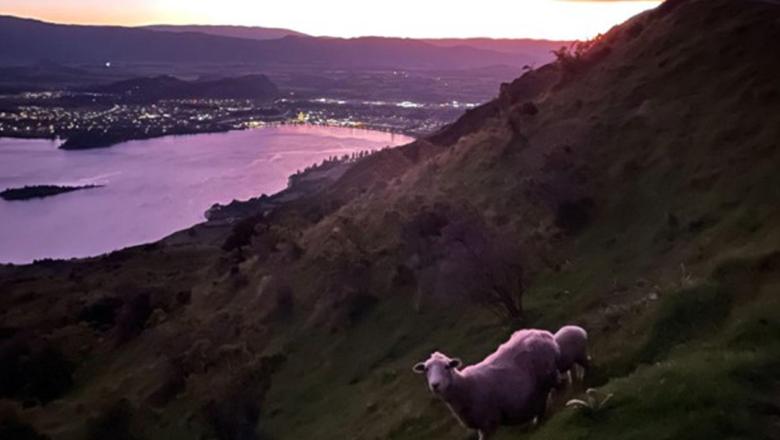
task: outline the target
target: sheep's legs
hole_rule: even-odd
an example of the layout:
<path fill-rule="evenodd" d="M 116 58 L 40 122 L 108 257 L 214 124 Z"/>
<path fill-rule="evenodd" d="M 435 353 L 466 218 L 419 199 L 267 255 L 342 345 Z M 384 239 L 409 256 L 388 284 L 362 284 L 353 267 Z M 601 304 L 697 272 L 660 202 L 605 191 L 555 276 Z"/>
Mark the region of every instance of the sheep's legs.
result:
<path fill-rule="evenodd" d="M 558 373 L 557 375 L 554 387 L 555 390 L 561 391 L 567 388 L 571 384 L 572 380 L 569 370 L 568 372 Z"/>
<path fill-rule="evenodd" d="M 557 396 L 558 392 L 562 394 L 562 391 L 554 389 L 551 389 L 547 396 L 545 404 L 545 413 L 550 412 L 553 410 Z"/>
<path fill-rule="evenodd" d="M 584 359 L 580 360 L 575 367 L 578 367 L 576 371 L 577 379 L 582 382 L 585 378 L 587 372 L 590 366 L 591 360 L 589 356 Z"/>
<path fill-rule="evenodd" d="M 570 382 L 572 385 L 576 382 L 580 382 L 580 368 L 581 368 L 579 364 L 573 364 L 570 369 L 567 373 L 569 378 L 570 378 Z"/>

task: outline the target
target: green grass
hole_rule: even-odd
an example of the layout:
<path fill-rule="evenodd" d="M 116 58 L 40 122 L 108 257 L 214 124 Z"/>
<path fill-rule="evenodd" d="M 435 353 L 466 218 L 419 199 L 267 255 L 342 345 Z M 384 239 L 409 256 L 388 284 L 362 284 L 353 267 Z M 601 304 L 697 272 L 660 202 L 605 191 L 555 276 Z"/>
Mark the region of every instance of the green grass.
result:
<path fill-rule="evenodd" d="M 771 392 L 780 388 L 780 303 L 773 277 L 768 275 L 749 285 L 742 282 L 765 269 L 772 254 L 752 258 L 732 259 L 718 265 L 711 275 L 693 286 L 663 293 L 658 303 L 646 306 L 631 322 L 609 334 L 595 333 L 594 352 L 604 354 L 597 359 L 589 384 L 615 396 L 603 410 L 590 414 L 570 408 L 559 410 L 541 427 L 530 430 L 526 427 L 502 429 L 496 439 L 655 439 L 766 438 L 773 415 L 780 407 Z M 512 331 L 508 327 L 496 325 L 493 315 L 470 308 L 447 308 L 411 313 L 406 298 L 384 300 L 357 325 L 336 336 L 325 331 L 308 332 L 291 347 L 287 366 L 274 379 L 261 429 L 273 438 L 385 438 L 390 439 L 469 438 L 469 432 L 460 427 L 441 402 L 432 399 L 425 389 L 424 380 L 410 371 L 410 366 L 436 348 L 463 359 L 468 363 L 479 361 Z M 529 308 L 540 311 L 563 307 L 529 324 L 555 323 L 571 313 L 588 313 L 578 305 L 576 292 L 556 297 L 554 291 L 595 282 L 601 263 L 595 262 L 579 271 L 547 275 L 529 295 Z M 647 328 L 633 337 L 629 335 L 635 328 Z M 582 295 L 594 295 L 588 287 Z"/>
<path fill-rule="evenodd" d="M 780 343 L 769 335 L 780 328 L 780 305 L 776 302 L 745 311 L 738 321 L 713 335 L 713 341 L 708 345 L 700 345 L 690 340 L 685 349 L 679 349 L 662 361 L 653 364 L 643 365 L 627 376 L 613 380 L 603 387 L 603 392 L 614 393 L 614 397 L 604 410 L 592 416 L 568 408 L 528 438 L 551 439 L 659 439 L 768 438 L 768 428 L 772 422 L 777 423 L 780 407 L 775 394 L 780 384 Z"/>
<path fill-rule="evenodd" d="M 630 373 L 610 379 L 601 389 L 604 393 L 613 393 L 614 397 L 601 412 L 590 415 L 580 410 L 565 409 L 527 438 L 534 439 L 656 439 L 770 438 L 771 431 L 780 419 L 780 401 L 776 398 L 780 384 L 780 290 L 776 283 L 753 285 L 722 287 L 724 273 L 752 272 L 766 263 L 767 256 L 729 261 L 720 265 L 714 274 L 721 282 L 712 281 L 668 295 L 654 313 L 654 326 L 636 353 L 626 353 L 623 359 L 615 359 L 613 363 L 632 364 L 634 368 Z M 742 306 L 740 300 L 747 296 L 755 300 Z"/>
<path fill-rule="evenodd" d="M 460 315 L 457 309 L 428 310 L 415 315 L 404 298 L 385 300 L 364 320 L 343 335 L 335 336 L 324 331 L 308 331 L 305 338 L 299 339 L 290 351 L 287 363 L 290 367 L 274 376 L 273 385 L 267 399 L 269 416 L 260 422 L 262 429 L 270 435 L 282 438 L 325 438 L 348 437 L 422 439 L 461 431 L 460 427 L 454 425 L 444 406 L 432 400 L 425 387 L 424 379 L 412 373 L 411 366 L 437 349 L 461 357 L 468 362 L 476 362 L 508 334 L 510 329 L 492 324 L 492 315 L 478 311 Z"/>
<path fill-rule="evenodd" d="M 705 284 L 691 288 L 679 291 L 665 297 L 654 323 L 647 341 L 642 345 L 637 356 L 639 362 L 647 363 L 658 361 L 666 357 L 670 350 L 681 344 L 691 341 L 701 342 L 717 332 L 720 326 L 728 317 L 735 297 L 732 292 L 716 284 Z"/>

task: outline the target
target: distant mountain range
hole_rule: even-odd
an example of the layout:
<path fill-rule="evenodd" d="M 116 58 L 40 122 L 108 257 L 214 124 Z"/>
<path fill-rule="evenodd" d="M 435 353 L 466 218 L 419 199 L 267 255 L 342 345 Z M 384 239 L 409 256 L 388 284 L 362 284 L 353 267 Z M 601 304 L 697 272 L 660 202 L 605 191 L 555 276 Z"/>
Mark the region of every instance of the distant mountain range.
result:
<path fill-rule="evenodd" d="M 535 39 L 502 39 L 480 38 L 470 38 L 466 39 L 426 39 L 420 40 L 426 43 L 441 47 L 470 47 L 478 49 L 504 53 L 513 54 L 531 59 L 538 62 L 546 62 L 551 60 L 551 51 L 570 44 L 570 41 L 537 40 Z"/>
<path fill-rule="evenodd" d="M 153 25 L 140 28 L 157 31 L 183 33 L 199 33 L 218 36 L 258 40 L 269 40 L 292 36 L 304 37 L 309 35 L 292 30 L 279 28 L 251 27 L 244 26 L 210 25 Z"/>
<path fill-rule="evenodd" d="M 547 58 L 552 50 L 569 43 L 568 41 L 558 41 L 531 39 L 504 39 L 482 38 L 436 38 L 417 40 L 439 47 L 468 47 L 485 50 L 513 54 L 539 56 Z M 307 34 L 290 29 L 240 26 L 206 25 L 153 25 L 141 27 L 141 29 L 169 32 L 186 33 L 199 33 L 219 36 L 258 40 L 267 40 L 278 39 L 290 36 L 305 37 L 313 37 Z"/>
<path fill-rule="evenodd" d="M 301 36 L 293 31 L 214 26 L 198 27 L 165 26 L 161 28 L 134 28 L 111 26 L 64 25 L 0 15 L 0 65 L 24 65 L 44 60 L 64 64 L 154 64 L 193 65 L 238 64 L 259 66 L 310 65 L 347 68 L 452 69 L 474 68 L 497 65 L 522 66 L 528 64 L 539 64 L 550 60 L 549 51 L 562 43 L 521 40 L 444 40 L 422 40 L 374 37 L 364 37 L 351 39 Z M 263 39 L 280 33 L 291 32 L 295 34 L 273 39 Z"/>

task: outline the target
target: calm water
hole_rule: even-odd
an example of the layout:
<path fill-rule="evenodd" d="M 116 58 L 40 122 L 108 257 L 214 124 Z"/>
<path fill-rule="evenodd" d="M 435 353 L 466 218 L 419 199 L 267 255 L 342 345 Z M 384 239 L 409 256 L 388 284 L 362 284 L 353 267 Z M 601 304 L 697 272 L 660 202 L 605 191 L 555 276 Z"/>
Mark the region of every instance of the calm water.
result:
<path fill-rule="evenodd" d="M 234 199 L 247 199 L 264 193 L 271 194 L 285 188 L 289 174 L 327 157 L 410 142 L 408 137 L 373 131 L 309 126 L 283 126 L 225 133 L 170 137 L 125 143 L 108 149 L 80 151 L 60 151 L 52 141 L 0 138 L 0 190 L 27 185 L 51 184 L 68 185 L 103 184 L 103 188 L 72 192 L 43 199 L 10 202 L 0 199 L 0 263 L 23 263 L 42 258 L 62 258 L 92 256 L 129 246 L 154 241 L 204 220 L 203 213 L 214 203 L 227 203 Z"/>

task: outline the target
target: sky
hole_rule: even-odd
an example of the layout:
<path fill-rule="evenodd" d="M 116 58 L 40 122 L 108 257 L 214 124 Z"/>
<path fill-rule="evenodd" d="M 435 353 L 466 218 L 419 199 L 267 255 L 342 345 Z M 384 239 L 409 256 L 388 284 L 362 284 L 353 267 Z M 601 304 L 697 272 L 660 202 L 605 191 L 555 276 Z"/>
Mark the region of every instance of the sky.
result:
<path fill-rule="evenodd" d="M 310 34 L 345 37 L 366 36 L 389 36 L 419 38 L 468 37 L 578 39 L 590 38 L 642 11 L 657 6 L 661 1 L 633 0 L 330 0 L 24 0 L 0 0 L 0 15 L 14 15 L 61 23 L 134 25 L 153 24 L 225 24 L 287 28 Z"/>

